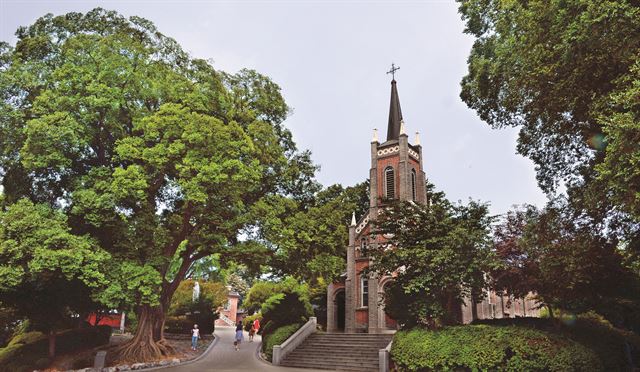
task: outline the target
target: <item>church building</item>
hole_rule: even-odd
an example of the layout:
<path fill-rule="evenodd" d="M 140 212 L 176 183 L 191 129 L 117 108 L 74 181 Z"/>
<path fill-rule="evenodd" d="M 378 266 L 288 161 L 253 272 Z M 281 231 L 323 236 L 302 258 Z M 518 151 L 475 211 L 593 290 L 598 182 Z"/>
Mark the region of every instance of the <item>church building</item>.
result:
<path fill-rule="evenodd" d="M 413 201 L 417 203 L 427 203 L 426 184 L 422 150 L 417 131 L 414 140 L 410 143 L 403 120 L 396 81 L 394 77 L 391 82 L 391 95 L 386 140 L 381 143 L 375 130 L 371 145 L 370 192 L 370 206 L 368 214 L 359 217 L 359 221 L 354 214 L 349 230 L 349 244 L 347 248 L 347 269 L 340 282 L 329 284 L 327 294 L 327 332 L 365 333 L 379 333 L 394 332 L 397 328 L 396 322 L 385 313 L 382 298 L 385 286 L 393 278 L 389 276 L 378 276 L 373 273 L 366 275 L 361 271 L 370 264 L 370 258 L 365 255 L 368 246 L 375 247 L 389 243 L 384 236 L 371 234 L 371 226 L 387 200 Z M 460 313 L 460 322 L 467 323 L 474 319 L 495 318 L 522 316 L 537 316 L 534 300 L 515 299 L 497 295 L 495 292 L 488 292 L 487 298 L 481 303 L 473 305 L 467 300 Z M 397 69 L 393 64 L 390 73 L 394 73 Z"/>

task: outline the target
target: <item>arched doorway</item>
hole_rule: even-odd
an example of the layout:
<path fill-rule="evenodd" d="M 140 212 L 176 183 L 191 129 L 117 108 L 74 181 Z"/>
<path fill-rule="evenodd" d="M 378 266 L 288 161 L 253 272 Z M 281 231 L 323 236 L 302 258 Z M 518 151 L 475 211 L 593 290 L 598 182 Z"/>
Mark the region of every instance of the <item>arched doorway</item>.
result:
<path fill-rule="evenodd" d="M 336 322 L 336 327 L 337 331 L 344 331 L 345 327 L 345 312 L 346 308 L 345 301 L 345 290 L 339 290 L 335 296 Z"/>
<path fill-rule="evenodd" d="M 379 286 L 379 296 L 382 300 L 378 308 L 378 325 L 380 330 L 397 330 L 397 322 L 386 313 L 384 300 L 385 296 L 385 287 L 394 280 L 388 276 L 382 280 Z"/>

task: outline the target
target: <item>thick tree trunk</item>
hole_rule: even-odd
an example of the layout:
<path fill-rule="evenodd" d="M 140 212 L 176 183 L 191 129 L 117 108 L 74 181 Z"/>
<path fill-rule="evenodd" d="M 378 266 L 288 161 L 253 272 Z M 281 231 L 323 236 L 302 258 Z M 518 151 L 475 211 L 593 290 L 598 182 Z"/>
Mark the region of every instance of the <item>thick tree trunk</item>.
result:
<path fill-rule="evenodd" d="M 50 359 L 54 358 L 56 354 L 56 334 L 55 330 L 51 330 L 48 335 L 48 355 Z"/>
<path fill-rule="evenodd" d="M 118 348 L 117 351 L 120 360 L 126 362 L 139 362 L 152 361 L 169 355 L 173 352 L 173 348 L 167 343 L 163 336 L 163 330 L 165 318 L 165 313 L 162 306 L 155 306 L 143 305 L 140 309 L 139 314 L 137 330 L 132 340 Z"/>

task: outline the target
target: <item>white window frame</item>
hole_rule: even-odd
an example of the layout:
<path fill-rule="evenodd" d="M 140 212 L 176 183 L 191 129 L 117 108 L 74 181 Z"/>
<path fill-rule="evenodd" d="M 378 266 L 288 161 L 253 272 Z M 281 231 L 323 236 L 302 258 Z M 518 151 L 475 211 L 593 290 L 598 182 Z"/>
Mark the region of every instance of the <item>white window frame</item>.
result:
<path fill-rule="evenodd" d="M 360 300 L 361 307 L 368 307 L 368 299 L 369 291 L 368 278 L 365 276 L 361 276 L 360 285 Z M 366 294 L 364 289 L 365 287 L 365 281 L 366 283 L 366 289 L 367 287 Z M 365 298 L 366 300 L 366 305 L 365 302 Z"/>

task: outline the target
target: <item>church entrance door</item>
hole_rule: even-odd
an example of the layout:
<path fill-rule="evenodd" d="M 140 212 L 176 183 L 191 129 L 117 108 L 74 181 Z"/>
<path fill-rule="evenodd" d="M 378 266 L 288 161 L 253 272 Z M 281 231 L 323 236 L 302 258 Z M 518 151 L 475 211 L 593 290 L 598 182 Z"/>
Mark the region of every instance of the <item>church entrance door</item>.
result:
<path fill-rule="evenodd" d="M 345 291 L 341 289 L 336 295 L 335 299 L 336 309 L 336 313 L 337 329 L 340 331 L 344 331 L 345 327 Z"/>

